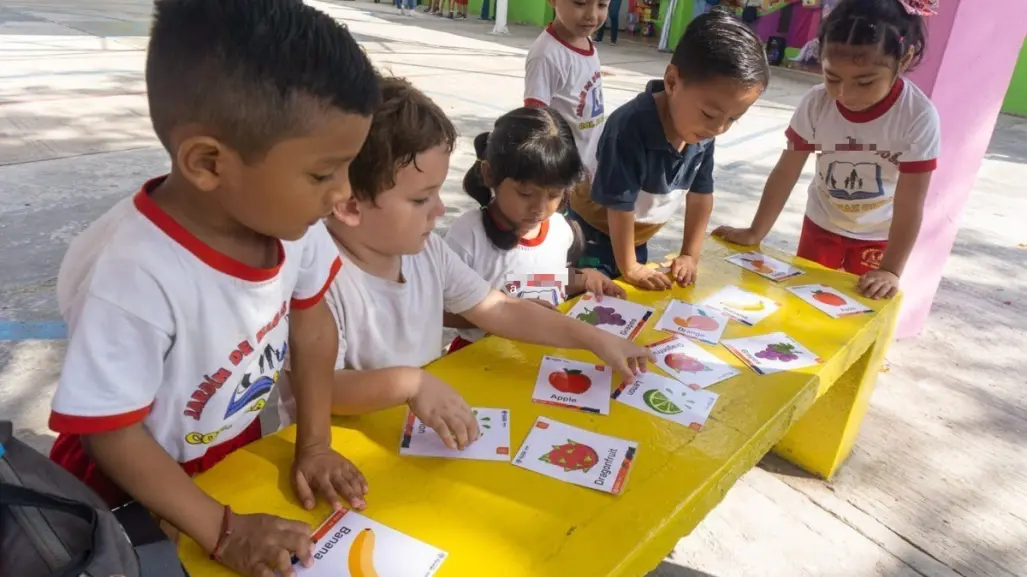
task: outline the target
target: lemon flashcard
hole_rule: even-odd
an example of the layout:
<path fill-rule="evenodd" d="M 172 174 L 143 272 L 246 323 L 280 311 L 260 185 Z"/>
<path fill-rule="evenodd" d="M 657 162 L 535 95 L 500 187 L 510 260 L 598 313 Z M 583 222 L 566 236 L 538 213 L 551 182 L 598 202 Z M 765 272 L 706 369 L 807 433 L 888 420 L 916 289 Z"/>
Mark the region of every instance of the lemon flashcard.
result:
<path fill-rule="evenodd" d="M 743 253 L 737 253 L 726 258 L 727 261 L 776 282 L 787 280 L 805 274 L 802 270 L 782 261 L 758 252 L 747 252 Z"/>
<path fill-rule="evenodd" d="M 653 309 L 640 304 L 609 296 L 603 296 L 601 300 L 595 295 L 586 292 L 567 314 L 572 317 L 597 327 L 602 330 L 630 340 L 637 335 L 654 312 Z"/>
<path fill-rule="evenodd" d="M 612 371 L 609 367 L 549 356 L 545 356 L 542 360 L 533 395 L 534 402 L 605 415 L 609 413 L 612 378 Z"/>
<path fill-rule="evenodd" d="M 780 304 L 769 298 L 746 291 L 734 285 L 728 285 L 702 302 L 701 305 L 721 311 L 733 319 L 748 326 L 752 326 L 771 315 L 779 308 Z"/>
<path fill-rule="evenodd" d="M 655 364 L 676 380 L 690 387 L 702 389 L 722 381 L 739 375 L 741 371 L 722 360 L 691 340 L 678 336 L 672 336 L 647 346 L 655 358 Z"/>
<path fill-rule="evenodd" d="M 638 446 L 633 442 L 584 430 L 539 416 L 516 455 L 513 464 L 562 481 L 613 494 L 621 493 L 627 480 Z"/>
<path fill-rule="evenodd" d="M 701 430 L 708 418 L 719 396 L 713 392 L 687 386 L 675 380 L 652 372 L 639 374 L 633 381 L 623 383 L 612 395 L 615 400 L 661 418 L 677 423 L 697 431 Z"/>
<path fill-rule="evenodd" d="M 416 456 L 497 461 L 509 461 L 511 452 L 509 423 L 511 414 L 505 409 L 483 408 L 472 408 L 472 413 L 477 422 L 481 436 L 463 450 L 456 450 L 446 447 L 439 435 L 411 412 L 408 413 L 400 445 L 400 454 L 406 456 Z"/>
<path fill-rule="evenodd" d="M 778 332 L 759 336 L 725 340 L 722 344 L 758 374 L 766 375 L 784 371 L 795 370 L 821 363 L 821 359 L 814 353 L 791 337 L 782 332 Z"/>
<path fill-rule="evenodd" d="M 374 521 L 354 511 L 342 510 L 335 513 L 319 527 L 313 536 L 314 546 L 314 564 L 307 569 L 297 563 L 294 568 L 298 575 L 305 577 L 429 577 L 435 574 L 446 558 L 447 553 L 409 536 Z"/>
<path fill-rule="evenodd" d="M 871 313 L 873 310 L 834 288 L 821 284 L 812 284 L 788 287 L 789 291 L 819 310 L 836 319 L 849 316 Z"/>
<path fill-rule="evenodd" d="M 721 311 L 706 307 L 695 305 L 674 299 L 665 310 L 656 326 L 658 330 L 679 334 L 715 346 L 719 341 L 729 321 L 729 317 Z"/>

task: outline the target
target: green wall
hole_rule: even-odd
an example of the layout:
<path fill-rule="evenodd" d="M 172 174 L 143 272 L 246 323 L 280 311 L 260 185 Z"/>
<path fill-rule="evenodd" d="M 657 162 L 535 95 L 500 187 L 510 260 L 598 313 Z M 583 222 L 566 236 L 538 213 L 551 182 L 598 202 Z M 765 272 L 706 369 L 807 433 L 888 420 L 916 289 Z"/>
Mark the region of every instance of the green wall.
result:
<path fill-rule="evenodd" d="M 1012 79 L 1003 104 L 1003 112 L 1025 116 L 1027 116 L 1027 40 L 1022 48 Z"/>

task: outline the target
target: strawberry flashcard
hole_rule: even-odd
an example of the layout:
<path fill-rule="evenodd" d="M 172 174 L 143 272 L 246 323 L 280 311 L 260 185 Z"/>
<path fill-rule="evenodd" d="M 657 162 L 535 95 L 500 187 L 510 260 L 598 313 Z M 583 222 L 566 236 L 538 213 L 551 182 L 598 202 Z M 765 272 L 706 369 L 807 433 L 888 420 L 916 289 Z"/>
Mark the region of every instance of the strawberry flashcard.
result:
<path fill-rule="evenodd" d="M 779 308 L 780 304 L 769 298 L 746 291 L 730 284 L 706 299 L 701 305 L 721 311 L 733 319 L 748 326 L 752 326 L 771 315 Z"/>
<path fill-rule="evenodd" d="M 378 577 L 403 576 L 430 577 L 436 573 L 447 557 L 447 553 L 416 539 L 379 523 L 354 511 L 344 509 L 333 513 L 315 532 L 312 538 L 314 542 L 313 566 L 305 568 L 297 562 L 292 567 L 302 577 Z"/>
<path fill-rule="evenodd" d="M 715 346 L 719 341 L 729 321 L 729 317 L 720 311 L 676 300 L 672 300 L 655 327 L 659 330 L 679 334 Z"/>
<path fill-rule="evenodd" d="M 539 417 L 516 455 L 513 464 L 562 481 L 618 495 L 623 489 L 637 449 L 636 443 L 580 429 L 562 423 Z"/>
<path fill-rule="evenodd" d="M 812 284 L 789 287 L 788 290 L 814 307 L 835 319 L 850 316 L 871 313 L 873 310 L 841 292 L 829 286 L 821 284 Z"/>
<path fill-rule="evenodd" d="M 567 314 L 572 317 L 597 327 L 602 330 L 630 340 L 634 338 L 641 330 L 646 322 L 653 314 L 653 309 L 639 304 L 609 296 L 603 296 L 601 303 L 592 293 L 585 293 Z"/>
<path fill-rule="evenodd" d="M 802 270 L 782 261 L 758 252 L 748 252 L 744 253 L 737 253 L 726 258 L 727 261 L 776 282 L 793 278 L 805 274 Z"/>
<path fill-rule="evenodd" d="M 795 370 L 814 365 L 822 362 L 818 356 L 783 332 L 723 341 L 723 345 L 757 373 L 762 375 L 766 375 L 783 371 Z"/>
<path fill-rule="evenodd" d="M 690 387 L 702 389 L 740 374 L 738 369 L 726 363 L 691 340 L 676 335 L 647 346 L 654 356 L 657 365 L 675 379 Z"/>
<path fill-rule="evenodd" d="M 435 431 L 426 425 L 410 411 L 408 413 L 400 448 L 400 455 L 502 461 L 510 461 L 510 450 L 509 411 L 504 409 L 480 408 L 473 408 L 472 411 L 477 420 L 481 436 L 462 451 L 449 449 Z"/>
<path fill-rule="evenodd" d="M 613 398 L 618 401 L 664 419 L 675 422 L 697 431 L 701 430 L 719 396 L 713 392 L 687 386 L 675 380 L 651 372 L 638 375 L 635 380 L 623 383 L 613 394 Z"/>
<path fill-rule="evenodd" d="M 545 356 L 542 361 L 533 396 L 534 402 L 552 405 L 600 414 L 609 414 L 610 398 L 612 383 L 612 370 L 605 366 L 553 357 Z"/>

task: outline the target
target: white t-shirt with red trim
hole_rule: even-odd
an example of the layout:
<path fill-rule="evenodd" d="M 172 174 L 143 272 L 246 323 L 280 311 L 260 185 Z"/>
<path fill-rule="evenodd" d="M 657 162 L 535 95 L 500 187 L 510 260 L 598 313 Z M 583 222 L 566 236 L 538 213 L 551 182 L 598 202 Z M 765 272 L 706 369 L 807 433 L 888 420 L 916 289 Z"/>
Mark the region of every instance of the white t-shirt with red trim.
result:
<path fill-rule="evenodd" d="M 106 433 L 139 422 L 178 463 L 197 461 L 212 447 L 232 440 L 256 420 L 277 381 L 287 354 L 290 310 L 311 307 L 319 301 L 342 265 L 329 234 L 320 222 L 295 242 L 279 242 L 279 265 L 266 269 L 254 268 L 215 251 L 183 228 L 152 201 L 149 195 L 161 179 L 149 181 L 137 195 L 120 202 L 73 241 L 61 265 L 57 283 L 59 306 L 68 324 L 70 340 L 50 418 L 50 427 L 62 435 Z"/>
<path fill-rule="evenodd" d="M 455 253 L 494 288 L 516 297 L 545 300 L 555 305 L 563 302 L 566 296 L 566 285 L 568 281 L 568 253 L 574 242 L 574 232 L 562 214 L 555 213 L 540 225 L 539 232 L 535 238 L 521 240 L 518 246 L 510 250 L 499 249 L 487 238 L 481 209 L 465 213 L 456 219 L 446 235 L 446 242 Z M 476 341 L 486 335 L 481 329 L 461 329 L 458 335 L 469 341 Z"/>
<path fill-rule="evenodd" d="M 894 194 L 900 174 L 929 172 L 935 170 L 940 152 L 940 121 L 935 108 L 928 97 L 910 81 L 899 78 L 888 96 L 881 102 L 867 110 L 856 112 L 845 109 L 829 95 L 824 85 L 816 86 L 805 95 L 794 114 L 786 134 L 795 149 L 817 152 L 816 174 L 809 187 L 806 215 L 816 224 L 829 231 L 858 240 L 887 240 L 893 213 Z"/>
<path fill-rule="evenodd" d="M 524 101 L 526 105 L 539 104 L 552 107 L 569 123 L 574 133 L 577 147 L 584 163 L 590 173 L 594 173 L 596 161 L 595 156 L 597 141 L 606 118 L 602 85 L 601 66 L 595 45 L 589 40 L 590 50 L 584 50 L 571 46 L 558 37 L 550 24 L 539 36 L 530 48 L 526 61 Z"/>

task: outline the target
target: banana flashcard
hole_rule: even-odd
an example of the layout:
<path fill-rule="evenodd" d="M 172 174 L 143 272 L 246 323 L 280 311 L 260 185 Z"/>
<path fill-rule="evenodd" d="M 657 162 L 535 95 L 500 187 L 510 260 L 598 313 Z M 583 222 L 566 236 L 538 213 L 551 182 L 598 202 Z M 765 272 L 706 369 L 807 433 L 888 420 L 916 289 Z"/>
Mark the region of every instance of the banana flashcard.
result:
<path fill-rule="evenodd" d="M 780 304 L 769 298 L 746 291 L 736 286 L 728 285 L 699 304 L 721 311 L 736 321 L 751 327 L 771 315 L 779 308 Z"/>

